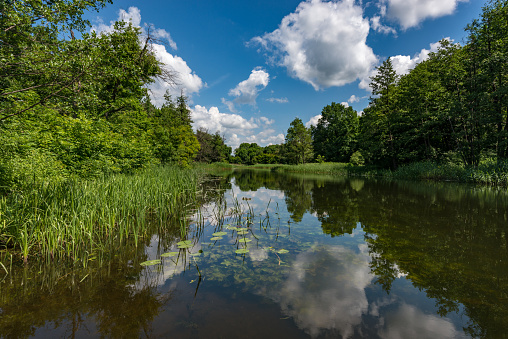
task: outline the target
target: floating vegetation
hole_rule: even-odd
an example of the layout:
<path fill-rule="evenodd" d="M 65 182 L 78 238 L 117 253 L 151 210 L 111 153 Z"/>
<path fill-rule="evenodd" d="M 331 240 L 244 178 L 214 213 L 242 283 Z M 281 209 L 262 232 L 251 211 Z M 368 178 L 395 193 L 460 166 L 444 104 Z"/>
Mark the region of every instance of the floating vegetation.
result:
<path fill-rule="evenodd" d="M 195 252 L 197 253 L 192 253 L 189 255 L 196 257 L 194 256 L 199 256 L 203 253 L 201 252 Z"/>
<path fill-rule="evenodd" d="M 247 249 L 239 249 L 235 251 L 235 253 L 240 254 L 244 254 L 249 252 L 249 250 Z"/>
<path fill-rule="evenodd" d="M 157 259 L 158 260 L 151 260 L 140 263 L 141 266 L 150 266 L 154 265 L 161 264 L 161 260 Z"/>
<path fill-rule="evenodd" d="M 220 237 L 213 237 L 209 240 L 215 241 L 224 239 L 223 238 L 223 237 L 218 236 Z"/>
<path fill-rule="evenodd" d="M 167 252 L 169 253 L 165 253 L 161 254 L 161 257 L 172 257 L 176 255 L 178 255 L 179 252 Z"/>
<path fill-rule="evenodd" d="M 244 235 L 249 233 L 249 231 L 245 229 L 241 229 L 237 231 L 237 234 L 240 235 Z"/>
<path fill-rule="evenodd" d="M 183 249 L 192 247 L 192 241 L 190 240 L 184 240 L 186 241 L 181 241 L 177 243 L 178 247 L 178 248 Z"/>
<path fill-rule="evenodd" d="M 276 252 L 279 254 L 284 254 L 290 252 L 288 250 L 284 249 L 280 249 L 280 250 Z"/>
<path fill-rule="evenodd" d="M 242 238 L 244 239 L 239 239 L 238 241 L 243 243 L 247 243 L 252 241 L 253 240 L 246 238 Z"/>
<path fill-rule="evenodd" d="M 220 237 L 228 234 L 225 232 L 217 232 L 212 234 L 212 235 L 216 237 Z"/>

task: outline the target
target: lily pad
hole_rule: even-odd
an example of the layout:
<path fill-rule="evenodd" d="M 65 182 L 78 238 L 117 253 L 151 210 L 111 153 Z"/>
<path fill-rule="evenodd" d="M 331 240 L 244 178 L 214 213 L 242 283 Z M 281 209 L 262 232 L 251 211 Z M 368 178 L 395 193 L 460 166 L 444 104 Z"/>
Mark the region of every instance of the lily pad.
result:
<path fill-rule="evenodd" d="M 240 254 L 244 254 L 249 252 L 249 250 L 247 249 L 239 249 L 235 251 L 235 253 Z"/>
<path fill-rule="evenodd" d="M 186 241 L 181 241 L 177 243 L 178 246 L 189 245 L 193 242 L 190 240 L 184 240 Z"/>
<path fill-rule="evenodd" d="M 195 253 L 191 253 L 192 256 L 199 256 L 203 253 L 201 252 L 197 252 Z"/>
<path fill-rule="evenodd" d="M 245 229 L 241 229 L 237 231 L 237 234 L 242 235 L 249 233 L 249 231 Z"/>
<path fill-rule="evenodd" d="M 225 232 L 215 232 L 217 233 L 213 233 L 212 235 L 218 237 L 225 235 L 227 235 L 227 233 Z"/>
<path fill-rule="evenodd" d="M 243 238 L 237 241 L 244 243 L 251 242 L 252 240 L 251 239 Z"/>
<path fill-rule="evenodd" d="M 189 248 L 193 246 L 190 244 L 181 244 L 183 245 L 179 245 L 178 248 L 183 249 Z"/>
<path fill-rule="evenodd" d="M 288 253 L 289 251 L 285 249 L 279 249 L 281 250 L 277 251 L 277 253 L 282 254 Z"/>
<path fill-rule="evenodd" d="M 161 263 L 161 260 L 157 259 L 158 260 L 151 260 L 140 263 L 140 265 L 145 266 L 149 266 L 156 265 Z"/>
<path fill-rule="evenodd" d="M 161 257 L 171 257 L 176 255 L 180 252 L 167 252 L 169 253 L 165 253 L 161 254 Z"/>
<path fill-rule="evenodd" d="M 209 240 L 215 241 L 223 239 L 222 237 L 218 236 L 217 237 L 213 237 Z"/>

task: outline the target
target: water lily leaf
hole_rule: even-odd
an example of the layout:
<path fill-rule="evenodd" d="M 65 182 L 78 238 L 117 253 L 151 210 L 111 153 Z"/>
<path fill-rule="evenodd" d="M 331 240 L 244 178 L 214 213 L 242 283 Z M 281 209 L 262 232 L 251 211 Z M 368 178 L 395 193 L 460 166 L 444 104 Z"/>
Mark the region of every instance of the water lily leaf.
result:
<path fill-rule="evenodd" d="M 227 235 L 227 233 L 225 232 L 215 232 L 217 233 L 213 233 L 212 235 L 217 237 L 225 235 Z"/>
<path fill-rule="evenodd" d="M 161 254 L 161 257 L 171 257 L 176 255 L 180 252 L 167 252 L 169 253 L 165 253 Z"/>
<path fill-rule="evenodd" d="M 161 260 L 157 259 L 158 260 L 151 260 L 140 263 L 140 265 L 145 266 L 149 266 L 159 264 L 161 263 Z"/>
<path fill-rule="evenodd" d="M 197 252 L 195 253 L 191 253 L 192 256 L 199 256 L 203 253 L 201 252 Z"/>
<path fill-rule="evenodd" d="M 215 241 L 223 239 L 223 238 L 219 236 L 217 237 L 213 237 L 209 240 Z"/>
<path fill-rule="evenodd" d="M 178 248 L 183 249 L 192 247 L 192 245 L 190 244 L 181 244 L 183 245 L 179 245 Z"/>
<path fill-rule="evenodd" d="M 237 241 L 244 243 L 250 242 L 253 240 L 250 239 L 244 238 Z"/>
<path fill-rule="evenodd" d="M 190 240 L 184 240 L 186 241 L 181 241 L 177 243 L 178 246 L 189 245 L 193 242 Z"/>
<path fill-rule="evenodd" d="M 242 230 L 238 230 L 237 233 L 237 234 L 242 235 L 249 233 L 249 231 L 244 229 L 240 229 Z"/>
<path fill-rule="evenodd" d="M 244 254 L 249 252 L 249 250 L 247 249 L 239 249 L 235 251 L 235 253 L 240 254 Z"/>
<path fill-rule="evenodd" d="M 282 254 L 288 253 L 289 251 L 285 249 L 279 249 L 281 250 L 277 251 L 277 253 Z"/>

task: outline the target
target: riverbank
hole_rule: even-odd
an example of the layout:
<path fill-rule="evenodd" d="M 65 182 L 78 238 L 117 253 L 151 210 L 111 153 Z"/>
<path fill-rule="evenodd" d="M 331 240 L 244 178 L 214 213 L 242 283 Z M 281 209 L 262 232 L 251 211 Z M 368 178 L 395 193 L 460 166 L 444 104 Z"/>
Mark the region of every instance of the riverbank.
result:
<path fill-rule="evenodd" d="M 319 173 L 332 175 L 351 176 L 380 177 L 391 179 L 416 180 L 448 181 L 497 186 L 508 186 L 508 161 L 505 161 L 497 163 L 493 161 L 487 161 L 482 163 L 476 168 L 453 164 L 438 164 L 430 162 L 422 162 L 401 166 L 395 171 L 377 168 L 372 166 L 356 166 L 345 163 L 312 163 L 296 165 L 274 164 L 259 164 L 248 167 L 252 168 L 262 168 L 280 172 Z"/>
<path fill-rule="evenodd" d="M 87 261 L 92 260 L 107 253 L 110 248 L 117 247 L 129 238 L 136 243 L 147 234 L 150 227 L 164 226 L 183 215 L 188 207 L 196 204 L 198 199 L 199 181 L 202 171 L 198 169 L 184 169 L 174 166 L 157 166 L 132 174 L 118 174 L 90 180 L 75 179 L 59 183 L 45 182 L 36 183 L 29 189 L 0 196 L 0 249 L 2 256 L 21 257 L 25 263 L 31 260 L 47 260 L 68 259 L 72 262 L 86 265 Z"/>

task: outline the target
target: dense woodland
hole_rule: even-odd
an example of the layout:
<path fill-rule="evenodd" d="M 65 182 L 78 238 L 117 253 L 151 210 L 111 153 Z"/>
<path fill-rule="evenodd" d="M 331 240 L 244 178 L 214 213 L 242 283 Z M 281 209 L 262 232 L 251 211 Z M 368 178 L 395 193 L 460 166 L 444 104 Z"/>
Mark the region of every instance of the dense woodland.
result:
<path fill-rule="evenodd" d="M 167 93 L 163 107 L 156 107 L 150 101 L 147 85 L 157 80 L 178 84 L 178 75 L 157 60 L 152 49 L 155 40 L 148 28 L 141 29 L 118 21 L 113 32 L 98 34 L 90 31 L 90 24 L 82 18 L 84 11 L 101 9 L 111 0 L 83 0 L 35 1 L 7 0 L 0 3 L 0 186 L 5 190 L 19 189 L 42 179 L 58 182 L 72 177 L 91 178 L 113 173 L 127 173 L 156 164 L 178 164 L 185 167 L 194 162 L 232 162 L 244 164 L 298 164 L 312 162 L 339 162 L 395 169 L 408 164 L 426 162 L 476 167 L 486 162 L 506 167 L 508 155 L 508 6 L 506 0 L 492 0 L 487 3 L 480 17 L 465 28 L 468 34 L 464 46 L 443 39 L 438 50 L 404 76 L 396 75 L 389 58 L 379 67 L 377 74 L 371 78 L 372 97 L 369 106 L 360 115 L 350 107 L 332 103 L 322 109 L 319 124 L 308 129 L 298 117 L 288 127 L 285 144 L 262 147 L 254 143 L 242 143 L 232 155 L 224 137 L 217 132 L 204 130 L 192 131 L 190 113 L 184 93 L 174 99 Z"/>

